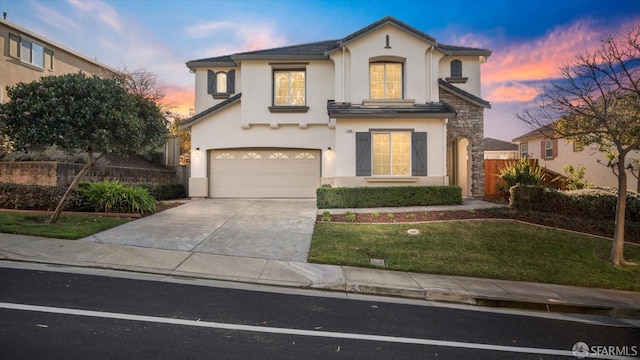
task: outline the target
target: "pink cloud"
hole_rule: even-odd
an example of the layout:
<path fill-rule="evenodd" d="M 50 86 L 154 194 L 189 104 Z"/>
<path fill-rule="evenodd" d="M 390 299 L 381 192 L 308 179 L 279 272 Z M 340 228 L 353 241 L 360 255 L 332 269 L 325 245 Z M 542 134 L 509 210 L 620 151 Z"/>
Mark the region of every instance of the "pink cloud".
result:
<path fill-rule="evenodd" d="M 633 24 L 637 24 L 638 19 L 616 24 L 614 27 L 605 28 L 588 19 L 577 21 L 566 26 L 558 26 L 544 36 L 531 42 L 510 44 L 506 46 L 494 48 L 492 55 L 482 67 L 485 97 L 493 102 L 507 101 L 532 101 L 536 94 L 536 89 L 530 83 L 558 77 L 558 68 L 569 64 L 580 54 L 597 47 L 602 38 L 612 32 L 623 32 L 625 28 Z"/>

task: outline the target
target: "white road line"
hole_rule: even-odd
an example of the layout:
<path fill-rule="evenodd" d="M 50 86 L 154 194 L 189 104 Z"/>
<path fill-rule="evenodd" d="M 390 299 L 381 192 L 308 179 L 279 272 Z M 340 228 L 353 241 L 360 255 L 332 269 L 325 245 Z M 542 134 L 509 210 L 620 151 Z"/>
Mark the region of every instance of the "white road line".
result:
<path fill-rule="evenodd" d="M 144 322 L 197 327 L 256 332 L 289 335 L 316 337 L 359 340 L 395 343 L 424 345 L 482 350 L 534 354 L 555 355 L 575 357 L 571 351 L 536 348 L 496 345 L 414 338 L 376 335 L 350 333 L 281 328 L 201 321 L 118 313 L 52 307 L 22 304 L 0 302 L 0 308 L 6 309 L 69 315 Z M 632 359 L 625 357 L 601 357 L 590 355 L 589 358 L 623 359 Z"/>

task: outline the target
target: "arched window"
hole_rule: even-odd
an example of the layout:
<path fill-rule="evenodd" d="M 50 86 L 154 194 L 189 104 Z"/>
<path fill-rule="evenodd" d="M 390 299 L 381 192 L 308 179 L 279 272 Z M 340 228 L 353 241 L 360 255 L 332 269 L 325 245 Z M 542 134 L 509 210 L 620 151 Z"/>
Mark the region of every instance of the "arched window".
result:
<path fill-rule="evenodd" d="M 459 60 L 452 60 L 450 64 L 451 70 L 451 77 L 454 78 L 461 78 L 462 76 L 462 62 Z"/>

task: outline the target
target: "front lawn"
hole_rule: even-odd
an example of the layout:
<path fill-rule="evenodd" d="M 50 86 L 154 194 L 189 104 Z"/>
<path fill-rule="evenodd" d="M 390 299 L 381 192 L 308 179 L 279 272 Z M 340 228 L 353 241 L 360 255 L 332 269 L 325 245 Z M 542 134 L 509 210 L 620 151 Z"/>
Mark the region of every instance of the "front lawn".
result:
<path fill-rule="evenodd" d="M 483 220 L 484 221 L 437 222 L 414 224 L 367 224 L 321 223 L 316 224 L 309 256 L 309 262 L 367 267 L 377 267 L 370 263 L 370 258 L 384 259 L 386 263 L 385 269 L 415 272 L 536 282 L 640 291 L 640 266 L 613 268 L 607 260 L 611 249 L 611 241 L 554 229 L 548 229 L 526 224 L 505 221 Z M 625 258 L 640 264 L 640 246 L 625 245 Z M 420 230 L 420 235 L 414 236 L 407 235 L 408 228 Z"/>
<path fill-rule="evenodd" d="M 48 224 L 44 222 L 51 216 L 44 214 L 31 214 L 8 212 L 0 212 L 0 233 L 8 233 L 66 239 L 79 239 L 93 234 L 122 224 L 132 220 L 128 218 L 102 217 L 98 216 L 82 215 L 69 215 L 63 214 L 55 224 Z"/>

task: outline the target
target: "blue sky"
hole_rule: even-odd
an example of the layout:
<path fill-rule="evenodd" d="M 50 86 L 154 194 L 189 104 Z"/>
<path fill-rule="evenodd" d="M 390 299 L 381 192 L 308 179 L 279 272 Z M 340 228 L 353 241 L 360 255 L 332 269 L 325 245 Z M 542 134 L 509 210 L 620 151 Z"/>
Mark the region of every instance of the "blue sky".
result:
<path fill-rule="evenodd" d="M 245 51 L 340 38 L 386 16 L 392 16 L 434 37 L 442 43 L 492 49 L 493 54 L 482 67 L 483 87 L 481 96 L 492 103 L 492 109 L 485 111 L 485 136 L 510 140 L 529 130 L 514 115 L 535 97 L 535 86 L 556 76 L 558 67 L 566 64 L 578 53 L 594 47 L 603 36 L 640 23 L 640 0 L 594 1 L 590 0 L 482 1 L 459 0 L 421 1 L 308 1 L 242 0 L 233 1 L 177 0 L 0 0 L 0 11 L 8 13 L 7 20 L 115 68 L 145 68 L 159 75 L 167 94 L 166 101 L 176 105 L 175 111 L 186 115 L 193 106 L 194 77 L 183 63 L 190 60 Z"/>

